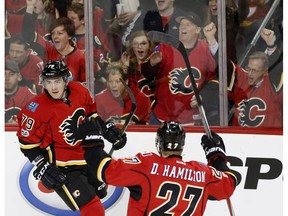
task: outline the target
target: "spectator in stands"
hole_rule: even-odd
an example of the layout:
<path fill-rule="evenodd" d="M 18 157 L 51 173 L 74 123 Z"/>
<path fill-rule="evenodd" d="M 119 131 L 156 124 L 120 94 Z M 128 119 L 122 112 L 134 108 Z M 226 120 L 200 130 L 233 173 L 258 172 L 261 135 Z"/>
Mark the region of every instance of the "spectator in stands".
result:
<path fill-rule="evenodd" d="M 234 64 L 235 69 L 228 89 L 231 93 L 230 97 L 234 100 L 235 111 L 232 122 L 232 126 L 251 127 L 267 127 L 265 128 L 283 127 L 283 91 L 275 87 L 271 82 L 268 74 L 269 62 L 268 57 L 264 52 L 256 51 L 249 56 L 248 60 L 248 64 L 245 69 L 241 68 Z"/>
<path fill-rule="evenodd" d="M 236 5 L 234 0 L 227 0 L 226 3 L 226 40 L 227 54 L 227 58 L 233 61 L 233 62 L 237 62 L 236 39 L 239 30 L 240 24 L 247 16 L 249 11 L 248 10 L 248 0 L 242 0 L 239 6 Z M 218 15 L 219 11 L 218 9 L 217 0 L 209 0 L 209 4 L 208 11 L 206 19 L 204 23 L 203 31 L 204 35 L 208 41 L 209 45 L 216 62 L 218 62 L 218 35 L 216 31 L 218 24 Z M 216 42 L 206 36 L 207 31 L 215 31 Z"/>
<path fill-rule="evenodd" d="M 270 81 L 275 88 L 276 93 L 277 92 L 282 92 L 283 84 L 283 53 L 281 43 L 277 42 L 277 36 L 276 36 L 274 31 L 270 29 L 264 28 L 263 28 L 260 33 L 261 38 L 259 39 L 263 40 L 266 44 L 267 45 L 261 49 L 264 49 L 259 51 L 262 51 L 268 55 L 268 60 L 269 64 L 268 73 Z M 231 62 L 229 58 L 227 61 L 227 76 L 228 84 L 230 83 L 231 85 L 230 81 L 234 82 L 233 79 L 235 71 L 235 62 Z M 203 31 L 205 32 L 205 36 L 210 38 L 207 42 L 213 41 L 217 42 L 215 34 L 216 32 L 216 28 L 213 29 L 215 30 L 209 31 Z M 252 53 L 256 50 L 254 46 Z M 245 58 L 244 61 L 247 65 L 247 61 Z"/>
<path fill-rule="evenodd" d="M 80 3 L 72 2 L 72 4 L 71 5 L 67 7 L 67 14 L 68 18 L 72 20 L 74 24 L 75 28 L 75 34 L 73 38 L 73 39 L 77 46 L 77 48 L 85 52 L 85 24 L 84 3 Z M 103 90 L 106 86 L 105 79 L 103 79 L 103 74 L 105 73 L 105 69 L 107 65 L 106 58 L 105 60 L 105 55 L 107 50 L 102 46 L 102 40 L 101 42 L 97 35 L 94 35 L 93 39 L 93 47 L 94 65 L 95 83 L 95 87 L 94 91 L 97 93 Z"/>
<path fill-rule="evenodd" d="M 18 113 L 27 102 L 31 99 L 37 95 L 33 92 L 26 86 L 19 86 L 19 82 L 23 79 L 22 78 L 18 64 L 14 61 L 10 60 L 6 60 L 5 63 L 5 123 L 10 124 L 17 124 L 17 115 Z"/>
<path fill-rule="evenodd" d="M 164 44 L 158 44 L 158 51 L 152 53 L 147 62 L 144 62 L 141 67 L 141 72 L 147 79 L 154 80 L 156 84 L 154 93 L 155 99 L 155 105 L 150 120 L 150 124 L 159 124 L 163 121 L 178 121 L 183 124 L 197 125 L 201 124 L 201 117 L 197 108 L 191 107 L 190 103 L 194 94 L 191 84 L 186 65 L 182 56 L 176 49 Z M 179 39 L 183 44 L 187 51 L 193 74 L 199 90 L 210 80 L 216 78 L 215 69 L 215 62 L 211 54 L 207 43 L 199 38 L 201 30 L 201 19 L 194 13 L 190 11 L 189 15 L 177 17 L 177 21 L 180 23 L 179 30 Z"/>
<path fill-rule="evenodd" d="M 141 65 L 149 56 L 152 52 L 152 51 L 155 46 L 150 40 L 148 40 L 146 33 L 142 30 L 138 31 L 137 31 L 132 34 L 129 40 L 129 46 L 127 47 L 127 51 L 122 54 L 121 60 L 123 63 L 123 65 L 127 67 L 129 78 L 129 83 L 133 83 L 134 84 L 149 98 L 151 102 L 154 100 L 153 92 L 154 88 L 154 82 L 145 78 L 141 73 Z"/>
<path fill-rule="evenodd" d="M 43 62 L 41 58 L 34 54 L 29 45 L 23 37 L 23 36 L 19 34 L 15 34 L 17 35 L 12 36 L 10 40 L 9 51 L 9 55 L 6 56 L 6 59 L 9 59 L 15 61 L 19 65 L 21 76 L 22 74 L 22 80 L 20 83 L 20 85 L 28 86 L 31 89 L 36 93 L 41 93 L 42 89 L 41 85 L 39 85 L 39 75 L 40 75 L 43 68 Z"/>
<path fill-rule="evenodd" d="M 273 0 L 248 0 L 248 7 L 247 5 L 249 11 L 248 15 L 245 20 L 241 22 L 239 30 L 239 37 L 237 41 L 237 53 L 239 57 L 243 57 L 242 56 L 244 52 L 247 47 L 252 41 L 260 27 L 266 16 L 269 12 L 271 8 L 275 1 Z M 279 36 L 281 35 L 281 31 L 283 20 L 283 1 L 281 0 L 276 8 L 274 8 L 274 12 L 270 14 L 271 18 L 267 22 L 264 27 L 272 30 Z M 255 44 L 256 50 L 261 50 L 261 47 L 265 46 L 265 42 L 260 40 Z"/>
<path fill-rule="evenodd" d="M 63 59 L 65 63 L 68 67 L 72 75 L 72 79 L 76 81 L 84 82 L 86 81 L 85 64 L 85 54 L 81 50 L 77 48 L 73 42 L 73 37 L 75 34 L 75 27 L 73 21 L 66 17 L 61 17 L 56 19 L 52 26 L 50 30 L 51 40 L 42 38 L 44 41 L 43 47 L 46 50 L 45 55 L 45 64 L 51 60 L 58 60 Z M 36 40 L 34 32 L 34 28 L 35 20 L 32 16 L 26 16 L 25 24 L 25 38 L 31 41 Z"/>
<path fill-rule="evenodd" d="M 186 12 L 179 8 L 174 5 L 175 0 L 155 0 L 155 1 L 157 8 L 158 11 L 161 17 L 162 23 L 162 30 L 166 33 L 172 35 L 177 38 L 178 38 L 179 34 L 179 24 L 176 20 L 177 17 L 185 15 Z"/>
<path fill-rule="evenodd" d="M 122 68 L 120 63 L 114 62 L 106 68 L 107 74 L 107 88 L 95 96 L 95 101 L 97 105 L 97 112 L 102 119 L 106 121 L 110 120 L 117 124 L 124 124 L 125 119 L 130 112 L 132 107 L 132 103 L 131 98 L 122 82 L 119 79 L 123 79 L 128 86 L 128 75 L 126 71 Z M 132 119 L 131 124 L 148 124 L 150 114 L 151 104 L 149 98 L 143 93 L 135 86 L 131 84 L 130 88 L 135 97 L 137 106 L 136 110 Z"/>
<path fill-rule="evenodd" d="M 277 91 L 282 91 L 283 85 L 283 41 L 276 34 L 273 30 L 265 28 L 263 28 L 260 35 L 263 40 L 266 44 L 266 48 L 264 52 L 268 55 L 269 61 L 269 71 L 268 69 L 270 80 L 273 84 L 276 87 Z"/>
<path fill-rule="evenodd" d="M 16 0 L 18 1 L 5 0 L 5 10 L 10 13 L 18 13 L 25 8 L 26 4 L 26 0 Z"/>
<path fill-rule="evenodd" d="M 67 17 L 71 20 L 73 21 L 75 28 L 75 34 L 74 36 L 76 40 L 77 46 L 77 48 L 81 50 L 85 50 L 85 28 L 84 9 L 84 5 L 79 3 L 73 3 L 72 5 L 67 7 Z"/>
<path fill-rule="evenodd" d="M 36 32 L 41 35 L 45 35 L 49 30 L 49 29 L 55 18 L 55 15 L 50 13 L 51 3 L 49 0 L 26 0 L 26 4 L 22 12 L 17 14 L 7 13 L 7 28 L 11 35 L 13 35 L 25 31 L 23 20 L 26 13 L 32 14 L 35 18 L 35 32 Z"/>
<path fill-rule="evenodd" d="M 116 10 L 115 16 L 108 29 L 108 34 L 111 38 L 113 42 L 113 44 L 109 45 L 114 47 L 113 51 L 113 55 L 116 59 L 121 57 L 121 55 L 128 45 L 129 39 L 130 34 L 137 30 L 143 29 L 143 11 L 141 10 L 139 0 L 134 1 L 134 5 L 133 9 L 130 10 L 130 9 L 128 5 L 129 0 L 125 1 L 124 0 L 124 4 L 115 4 L 113 6 Z M 121 7 L 117 7 L 120 6 L 121 5 Z"/>

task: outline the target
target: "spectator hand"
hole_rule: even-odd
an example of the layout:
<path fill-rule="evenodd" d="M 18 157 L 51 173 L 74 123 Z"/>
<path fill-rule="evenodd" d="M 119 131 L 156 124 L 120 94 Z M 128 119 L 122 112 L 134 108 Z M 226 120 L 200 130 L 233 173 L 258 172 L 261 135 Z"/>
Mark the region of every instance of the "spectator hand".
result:
<path fill-rule="evenodd" d="M 42 184 L 48 189 L 50 190 L 53 189 L 58 189 L 60 188 L 67 182 L 65 174 L 62 173 L 59 168 L 55 166 L 50 166 L 52 165 L 48 162 L 43 160 L 37 167 L 33 173 L 33 177 L 34 176 L 36 180 L 41 180 Z"/>
<path fill-rule="evenodd" d="M 124 51 L 121 56 L 121 61 L 124 67 L 128 68 L 130 64 L 130 58 L 129 54 L 125 51 Z"/>
<path fill-rule="evenodd" d="M 193 110 L 194 109 L 198 107 L 198 105 L 195 95 L 193 95 L 190 101 L 190 106 Z M 200 95 L 199 97 L 202 99 L 202 98 Z"/>
<path fill-rule="evenodd" d="M 221 157 L 226 163 L 226 152 L 224 143 L 221 137 L 216 133 L 212 131 L 211 130 L 212 138 L 213 139 L 208 138 L 208 136 L 207 135 L 203 135 L 201 139 L 201 144 L 206 156 L 206 158 L 208 162 L 208 164 L 211 164 L 216 158 Z"/>
<path fill-rule="evenodd" d="M 261 31 L 261 35 L 262 39 L 266 42 L 267 46 L 271 47 L 275 45 L 276 37 L 274 31 L 269 29 L 263 28 Z"/>
<path fill-rule="evenodd" d="M 203 28 L 203 32 L 207 41 L 209 45 L 213 45 L 216 44 L 217 40 L 216 42 L 216 37 L 215 37 L 217 29 L 214 23 L 212 22 L 210 23 Z"/>
<path fill-rule="evenodd" d="M 152 67 L 156 65 L 162 61 L 163 56 L 162 52 L 156 51 L 152 53 L 149 58 L 150 60 L 150 64 Z"/>

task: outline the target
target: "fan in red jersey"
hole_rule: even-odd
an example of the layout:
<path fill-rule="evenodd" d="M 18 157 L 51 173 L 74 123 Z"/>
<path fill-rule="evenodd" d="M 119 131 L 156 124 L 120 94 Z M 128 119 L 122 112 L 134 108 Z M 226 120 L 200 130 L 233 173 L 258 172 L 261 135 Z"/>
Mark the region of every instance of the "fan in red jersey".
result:
<path fill-rule="evenodd" d="M 235 112 L 232 121 L 232 126 L 251 127 L 257 127 L 276 128 L 283 127 L 283 98 L 282 81 L 277 85 L 273 83 L 268 71 L 269 69 L 269 63 L 268 56 L 263 52 L 257 51 L 248 56 L 248 64 L 245 69 L 244 69 L 233 63 L 235 70 L 233 71 L 231 81 L 228 87 L 230 97 L 234 103 L 234 110 Z"/>
<path fill-rule="evenodd" d="M 95 211 L 100 216 L 104 215 L 104 209 L 99 198 L 103 198 L 107 195 L 105 184 L 96 180 L 88 169 L 84 156 L 84 151 L 80 148 L 80 144 L 84 137 L 79 131 L 78 126 L 81 121 L 86 118 L 97 118 L 101 123 L 102 130 L 104 134 L 103 137 L 113 144 L 115 150 L 122 148 L 126 142 L 126 136 L 125 132 L 120 138 L 120 130 L 111 123 L 106 123 L 100 119 L 95 112 L 96 106 L 87 88 L 77 81 L 70 81 L 70 72 L 62 60 L 56 60 L 46 64 L 41 74 L 40 81 L 44 88 L 44 92 L 34 98 L 24 106 L 17 116 L 19 128 L 17 134 L 20 144 L 20 148 L 22 152 L 36 167 L 32 174 L 36 180 L 41 180 L 42 184 L 48 189 L 54 189 L 56 192 L 72 210 L 80 210 L 81 216 L 90 216 L 95 215 Z"/>
<path fill-rule="evenodd" d="M 97 105 L 97 112 L 102 119 L 112 121 L 116 124 L 124 124 L 127 117 L 131 111 L 132 105 L 132 101 L 124 85 L 120 80 L 121 79 L 128 83 L 128 74 L 122 67 L 118 62 L 113 62 L 106 68 L 107 78 L 107 88 L 99 93 L 95 97 L 95 102 Z M 134 85 L 130 85 L 131 90 L 135 97 L 137 105 L 137 107 L 132 119 L 131 124 L 148 124 L 151 108 L 151 103 L 148 97 L 144 93 L 140 91 L 138 87 Z"/>
<path fill-rule="evenodd" d="M 157 50 L 151 54 L 141 66 L 141 72 L 144 77 L 149 80 L 153 80 L 155 84 L 155 88 L 154 92 L 155 102 L 153 105 L 153 110 L 149 122 L 151 124 L 159 124 L 164 121 L 178 121 L 182 124 L 201 125 L 201 118 L 197 107 L 191 107 L 190 103 L 194 94 L 194 92 L 188 73 L 187 67 L 183 58 L 178 50 L 165 44 L 161 43 L 157 46 Z M 191 70 L 195 79 L 199 92 L 207 82 L 216 77 L 215 68 L 215 61 L 212 56 L 206 42 L 200 38 L 201 26 L 201 19 L 194 13 L 191 12 L 185 16 L 181 16 L 176 19 L 180 22 L 179 29 L 179 39 L 183 44 L 186 50 L 191 66 Z"/>
<path fill-rule="evenodd" d="M 16 62 L 18 64 L 22 78 L 21 82 L 19 84 L 22 86 L 27 86 L 37 94 L 42 92 L 42 87 L 39 83 L 39 77 L 43 68 L 43 62 L 41 58 L 36 55 L 33 51 L 30 46 L 21 34 L 16 34 L 11 37 L 9 47 L 9 53 L 10 54 L 5 57 L 6 60 L 12 60 Z"/>
<path fill-rule="evenodd" d="M 19 86 L 19 82 L 23 79 L 20 73 L 20 70 L 17 63 L 11 60 L 6 60 L 5 63 L 5 123 L 12 124 L 16 124 L 17 126 L 17 115 L 23 106 L 36 95 L 33 91 L 26 86 Z"/>
<path fill-rule="evenodd" d="M 62 59 L 70 70 L 72 75 L 71 78 L 76 81 L 82 82 L 86 82 L 85 61 L 85 55 L 82 50 L 78 49 L 73 42 L 73 38 L 75 34 L 75 27 L 73 21 L 66 17 L 61 17 L 57 19 L 51 24 L 50 29 L 50 38 L 43 37 L 42 35 L 35 34 L 35 24 L 36 20 L 34 16 L 32 11 L 26 11 L 23 23 L 23 29 L 22 33 L 25 39 L 31 44 L 36 44 L 41 47 L 45 53 L 43 57 L 45 64 L 51 60 L 58 60 Z M 29 7 L 33 7 L 33 1 L 31 1 Z"/>
<path fill-rule="evenodd" d="M 127 213 L 128 216 L 149 215 L 153 216 L 164 215 L 190 215 L 199 216 L 204 214 L 205 209 L 208 199 L 219 200 L 226 199 L 230 197 L 241 180 L 241 175 L 237 172 L 229 168 L 226 164 L 226 156 L 224 143 L 221 137 L 214 132 L 211 132 L 213 138 L 209 139 L 207 135 L 203 135 L 201 141 L 208 163 L 208 165 L 195 161 L 183 161 L 181 156 L 185 143 L 185 132 L 181 125 L 177 122 L 165 122 L 159 127 L 156 137 L 156 147 L 160 155 L 151 152 L 147 153 L 138 153 L 134 157 L 114 160 L 102 149 L 103 141 L 96 136 L 101 136 L 101 129 L 95 127 L 97 120 L 91 119 L 91 121 L 80 125 L 79 128 L 82 133 L 87 134 L 87 137 L 94 137 L 94 139 L 85 139 L 81 145 L 85 152 L 84 156 L 92 172 L 97 179 L 110 185 L 121 186 L 126 186 L 130 191 L 130 195 Z"/>

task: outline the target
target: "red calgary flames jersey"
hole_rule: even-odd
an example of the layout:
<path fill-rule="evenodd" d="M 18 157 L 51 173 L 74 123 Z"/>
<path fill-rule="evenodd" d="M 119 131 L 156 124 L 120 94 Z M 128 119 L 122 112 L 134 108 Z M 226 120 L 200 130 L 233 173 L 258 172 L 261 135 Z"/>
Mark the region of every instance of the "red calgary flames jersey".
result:
<path fill-rule="evenodd" d="M 68 55 L 64 56 L 61 55 L 50 41 L 46 41 L 46 63 L 50 60 L 58 60 L 63 59 L 70 71 L 72 75 L 74 81 L 84 82 L 86 81 L 85 64 L 85 54 L 80 49 L 76 48 L 70 53 Z"/>
<path fill-rule="evenodd" d="M 5 95 L 5 123 L 10 119 L 17 115 L 24 105 L 27 105 L 25 104 L 37 95 L 28 88 L 29 87 L 23 86 L 19 86 L 19 88 L 17 92 L 13 95 L 11 96 Z"/>
<path fill-rule="evenodd" d="M 42 93 L 30 101 L 18 114 L 18 120 L 19 128 L 16 135 L 19 137 L 21 148 L 26 149 L 31 149 L 35 147 L 45 148 L 49 146 L 54 149 L 56 157 L 56 163 L 58 166 L 77 165 L 86 164 L 83 156 L 83 152 L 80 146 L 81 139 L 78 136 L 77 129 L 78 125 L 84 117 L 96 111 L 96 107 L 92 97 L 90 95 L 88 89 L 78 82 L 70 81 L 68 87 L 70 94 L 66 103 L 63 99 L 56 100 L 52 98 L 45 92 Z"/>
<path fill-rule="evenodd" d="M 156 76 L 156 85 L 154 94 L 155 96 L 156 104 L 153 111 L 157 118 L 164 120 L 178 121 L 181 123 L 193 123 L 202 122 L 197 108 L 192 110 L 190 106 L 190 101 L 194 93 L 194 91 L 190 80 L 185 62 L 179 51 L 167 45 L 161 44 L 159 51 L 163 53 L 163 58 L 161 63 L 160 70 Z M 190 53 L 188 57 L 191 65 L 191 69 L 199 91 L 202 88 L 205 82 L 216 76 L 215 71 L 215 62 L 211 54 L 208 46 L 206 42 L 199 40 L 197 44 Z"/>
<path fill-rule="evenodd" d="M 219 171 L 214 168 L 195 161 L 184 162 L 180 157 L 174 157 L 164 158 L 153 153 L 147 153 L 143 154 L 139 153 L 135 157 L 118 160 L 111 160 L 109 165 L 102 176 L 108 184 L 119 186 L 130 186 L 132 192 L 130 197 L 127 215 L 135 216 L 146 215 L 152 216 L 167 215 L 191 215 L 198 216 L 203 215 L 205 209 L 208 196 L 212 196 L 218 200 L 225 199 L 231 196 L 234 191 L 234 180 L 230 175 Z"/>
<path fill-rule="evenodd" d="M 250 86 L 248 83 L 248 73 L 244 70 L 236 65 L 234 65 L 234 69 L 235 68 L 229 88 L 230 92 L 232 90 L 234 91 L 229 95 L 234 101 L 235 112 L 233 117 L 232 126 L 251 127 L 282 127 L 283 125 L 282 119 L 283 119 L 282 112 L 283 114 L 283 91 L 277 92 L 271 83 L 268 75 L 264 75 L 263 81 L 261 81 L 255 86 Z"/>

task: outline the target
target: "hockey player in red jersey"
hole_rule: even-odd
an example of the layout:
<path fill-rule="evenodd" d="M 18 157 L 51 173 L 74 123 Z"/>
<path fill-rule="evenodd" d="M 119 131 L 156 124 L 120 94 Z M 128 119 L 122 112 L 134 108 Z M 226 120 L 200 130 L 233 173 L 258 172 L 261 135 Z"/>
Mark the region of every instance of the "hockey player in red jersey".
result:
<path fill-rule="evenodd" d="M 78 124 L 87 116 L 99 118 L 95 112 L 96 108 L 95 104 L 87 88 L 80 83 L 75 81 L 70 81 L 70 73 L 67 67 L 62 60 L 56 60 L 46 64 L 41 74 L 40 81 L 44 88 L 44 92 L 32 99 L 18 114 L 18 124 L 19 128 L 17 134 L 20 144 L 20 148 L 22 152 L 36 167 L 33 173 L 36 180 L 41 180 L 42 184 L 48 189 L 54 189 L 56 192 L 72 210 L 80 210 L 81 216 L 89 216 L 96 215 L 104 215 L 104 209 L 99 198 L 103 198 L 107 194 L 105 184 L 96 180 L 88 169 L 84 157 L 84 153 L 80 146 L 83 137 L 78 134 Z M 102 126 L 107 140 L 115 144 L 113 149 L 120 149 L 126 142 L 126 135 L 119 136 L 120 131 L 111 123 L 107 124 L 103 122 Z"/>
<path fill-rule="evenodd" d="M 201 143 L 208 161 L 208 165 L 195 161 L 183 161 L 181 156 L 185 142 L 185 131 L 179 123 L 175 122 L 164 122 L 157 131 L 156 142 L 156 147 L 160 155 L 153 153 L 138 153 L 135 157 L 115 160 L 103 150 L 103 139 L 100 138 L 101 134 L 101 130 L 97 129 L 97 122 L 92 119 L 90 122 L 86 122 L 79 126 L 81 133 L 87 134 L 87 138 L 81 144 L 85 151 L 84 156 L 91 170 L 97 179 L 111 185 L 120 186 L 126 186 L 130 191 L 130 196 L 127 215 L 135 216 L 151 215 L 149 216 L 170 215 L 188 215 L 199 216 L 204 214 L 205 209 L 208 199 L 219 200 L 226 199 L 230 197 L 241 180 L 241 175 L 237 172 L 230 169 L 226 164 L 226 158 L 224 142 L 220 136 L 214 132 L 212 132 L 213 139 L 209 139 L 206 135 L 202 136 Z M 90 139 L 94 135 L 98 135 L 98 137 Z"/>

